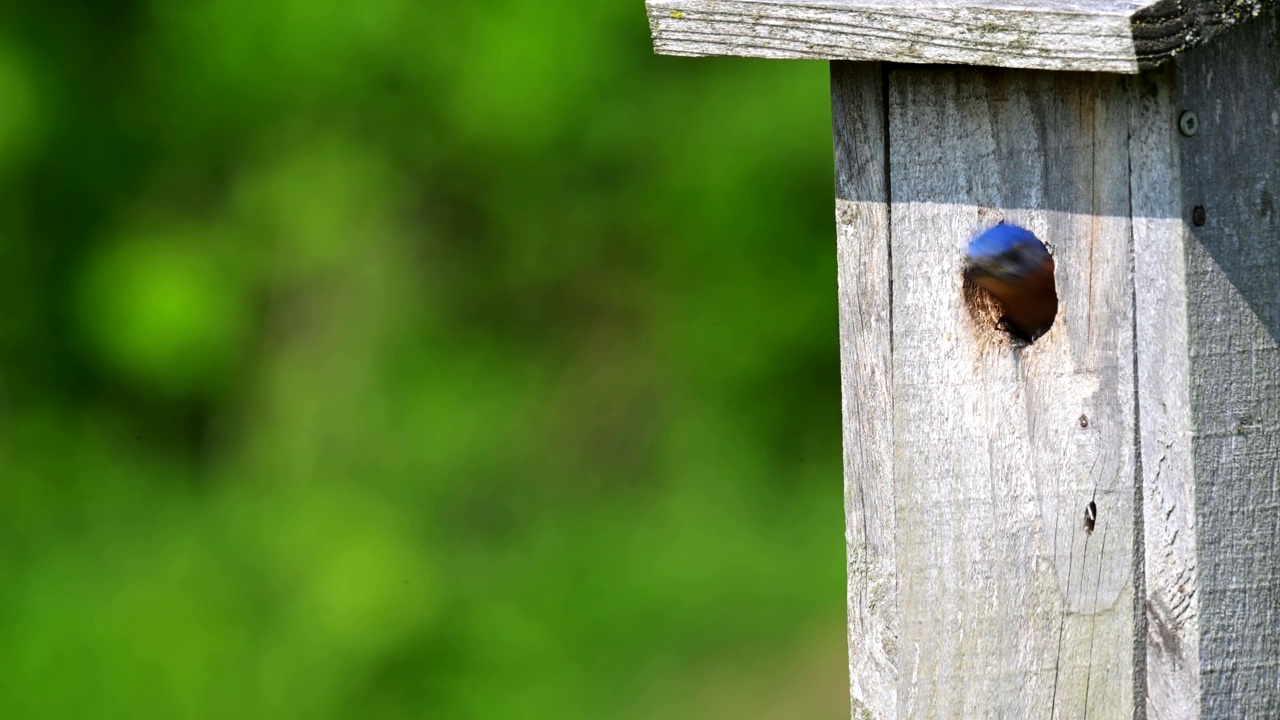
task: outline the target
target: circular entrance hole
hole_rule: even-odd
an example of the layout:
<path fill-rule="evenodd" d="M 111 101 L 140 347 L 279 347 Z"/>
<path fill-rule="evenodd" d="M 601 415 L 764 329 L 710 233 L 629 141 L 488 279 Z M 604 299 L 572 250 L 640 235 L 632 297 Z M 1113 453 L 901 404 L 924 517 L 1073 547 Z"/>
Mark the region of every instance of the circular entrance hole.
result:
<path fill-rule="evenodd" d="M 1032 232 L 1013 224 L 1002 222 L 977 235 L 967 246 L 965 261 L 965 286 L 966 303 L 974 319 L 981 325 L 992 321 L 1020 343 L 1032 343 L 1049 330 L 1057 313 L 1058 301 L 1054 276 L 1054 260 L 1045 245 Z"/>

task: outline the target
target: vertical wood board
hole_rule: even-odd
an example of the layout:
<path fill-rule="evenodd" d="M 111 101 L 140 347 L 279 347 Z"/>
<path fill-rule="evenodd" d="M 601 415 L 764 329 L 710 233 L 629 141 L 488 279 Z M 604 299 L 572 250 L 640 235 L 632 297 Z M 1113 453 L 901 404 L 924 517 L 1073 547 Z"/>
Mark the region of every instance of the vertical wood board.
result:
<path fill-rule="evenodd" d="M 892 479 L 892 400 L 890 384 L 890 269 L 882 72 L 878 64 L 835 62 L 831 65 L 832 107 L 835 144 L 837 208 L 836 212 L 848 573 L 848 629 L 851 701 L 854 717 L 892 718 L 896 712 L 896 618 L 897 614 L 894 505 Z"/>
<path fill-rule="evenodd" d="M 891 69 L 888 82 L 893 280 L 893 479 L 898 521 L 899 715 L 903 717 L 1131 717 L 1133 712 L 1134 414 L 1130 227 L 1128 217 L 1128 89 L 1115 76 L 913 68 Z M 1004 218 L 1034 231 L 1054 251 L 1061 310 L 1051 331 L 1030 347 L 1018 347 L 963 304 L 961 264 L 964 246 L 974 234 Z M 1090 500 L 1097 504 L 1097 528 L 1087 534 L 1082 517 Z"/>
<path fill-rule="evenodd" d="M 1178 118 L 1174 101 L 1174 73 L 1160 71 L 1135 79 L 1130 130 L 1131 196 L 1135 262 L 1136 363 L 1141 470 L 1141 598 L 1136 625 L 1144 630 L 1136 670 L 1148 720 L 1191 720 L 1199 716 L 1200 681 L 1196 543 L 1195 488 L 1191 444 L 1190 357 L 1188 342 L 1185 254 L 1186 236 L 1182 216 Z"/>

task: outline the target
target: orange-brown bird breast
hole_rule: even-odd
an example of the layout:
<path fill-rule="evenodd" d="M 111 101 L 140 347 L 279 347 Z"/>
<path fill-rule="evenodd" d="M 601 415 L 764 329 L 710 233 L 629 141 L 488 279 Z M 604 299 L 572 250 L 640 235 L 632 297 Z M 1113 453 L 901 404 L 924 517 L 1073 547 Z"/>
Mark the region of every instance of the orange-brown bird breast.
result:
<path fill-rule="evenodd" d="M 1058 304 L 1054 282 L 1054 263 L 1051 257 L 1047 257 L 1039 269 L 1020 282 L 1011 283 L 989 274 L 978 274 L 974 279 L 977 284 L 991 293 L 1001 304 L 1005 319 L 1030 340 L 1034 340 L 1048 330 L 1056 315 Z"/>

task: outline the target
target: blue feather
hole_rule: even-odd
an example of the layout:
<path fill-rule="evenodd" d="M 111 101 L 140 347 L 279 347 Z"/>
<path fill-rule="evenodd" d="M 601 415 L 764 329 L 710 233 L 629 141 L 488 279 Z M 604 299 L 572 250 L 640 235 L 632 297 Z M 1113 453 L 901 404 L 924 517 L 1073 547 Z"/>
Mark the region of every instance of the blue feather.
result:
<path fill-rule="evenodd" d="M 1029 278 L 1043 266 L 1050 256 L 1044 245 L 1033 233 L 1017 225 L 1001 222 L 978 235 L 969 243 L 966 254 L 967 269 L 972 272 L 989 274 L 1009 282 L 1017 282 Z"/>

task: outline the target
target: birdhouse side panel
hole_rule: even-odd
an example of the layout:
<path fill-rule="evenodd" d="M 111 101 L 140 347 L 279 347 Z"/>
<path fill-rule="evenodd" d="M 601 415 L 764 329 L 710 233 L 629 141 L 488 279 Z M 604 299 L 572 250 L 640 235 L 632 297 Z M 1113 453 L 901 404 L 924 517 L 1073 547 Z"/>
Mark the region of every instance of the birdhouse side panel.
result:
<path fill-rule="evenodd" d="M 1215 42 L 1184 55 L 1178 67 L 1177 103 L 1182 113 L 1194 113 L 1195 121 L 1181 139 L 1183 208 L 1187 211 L 1186 273 L 1190 354 L 1190 380 L 1196 496 L 1202 683 L 1201 713 L 1205 717 L 1280 717 L 1280 20 L 1275 9 L 1231 33 L 1231 42 Z"/>

